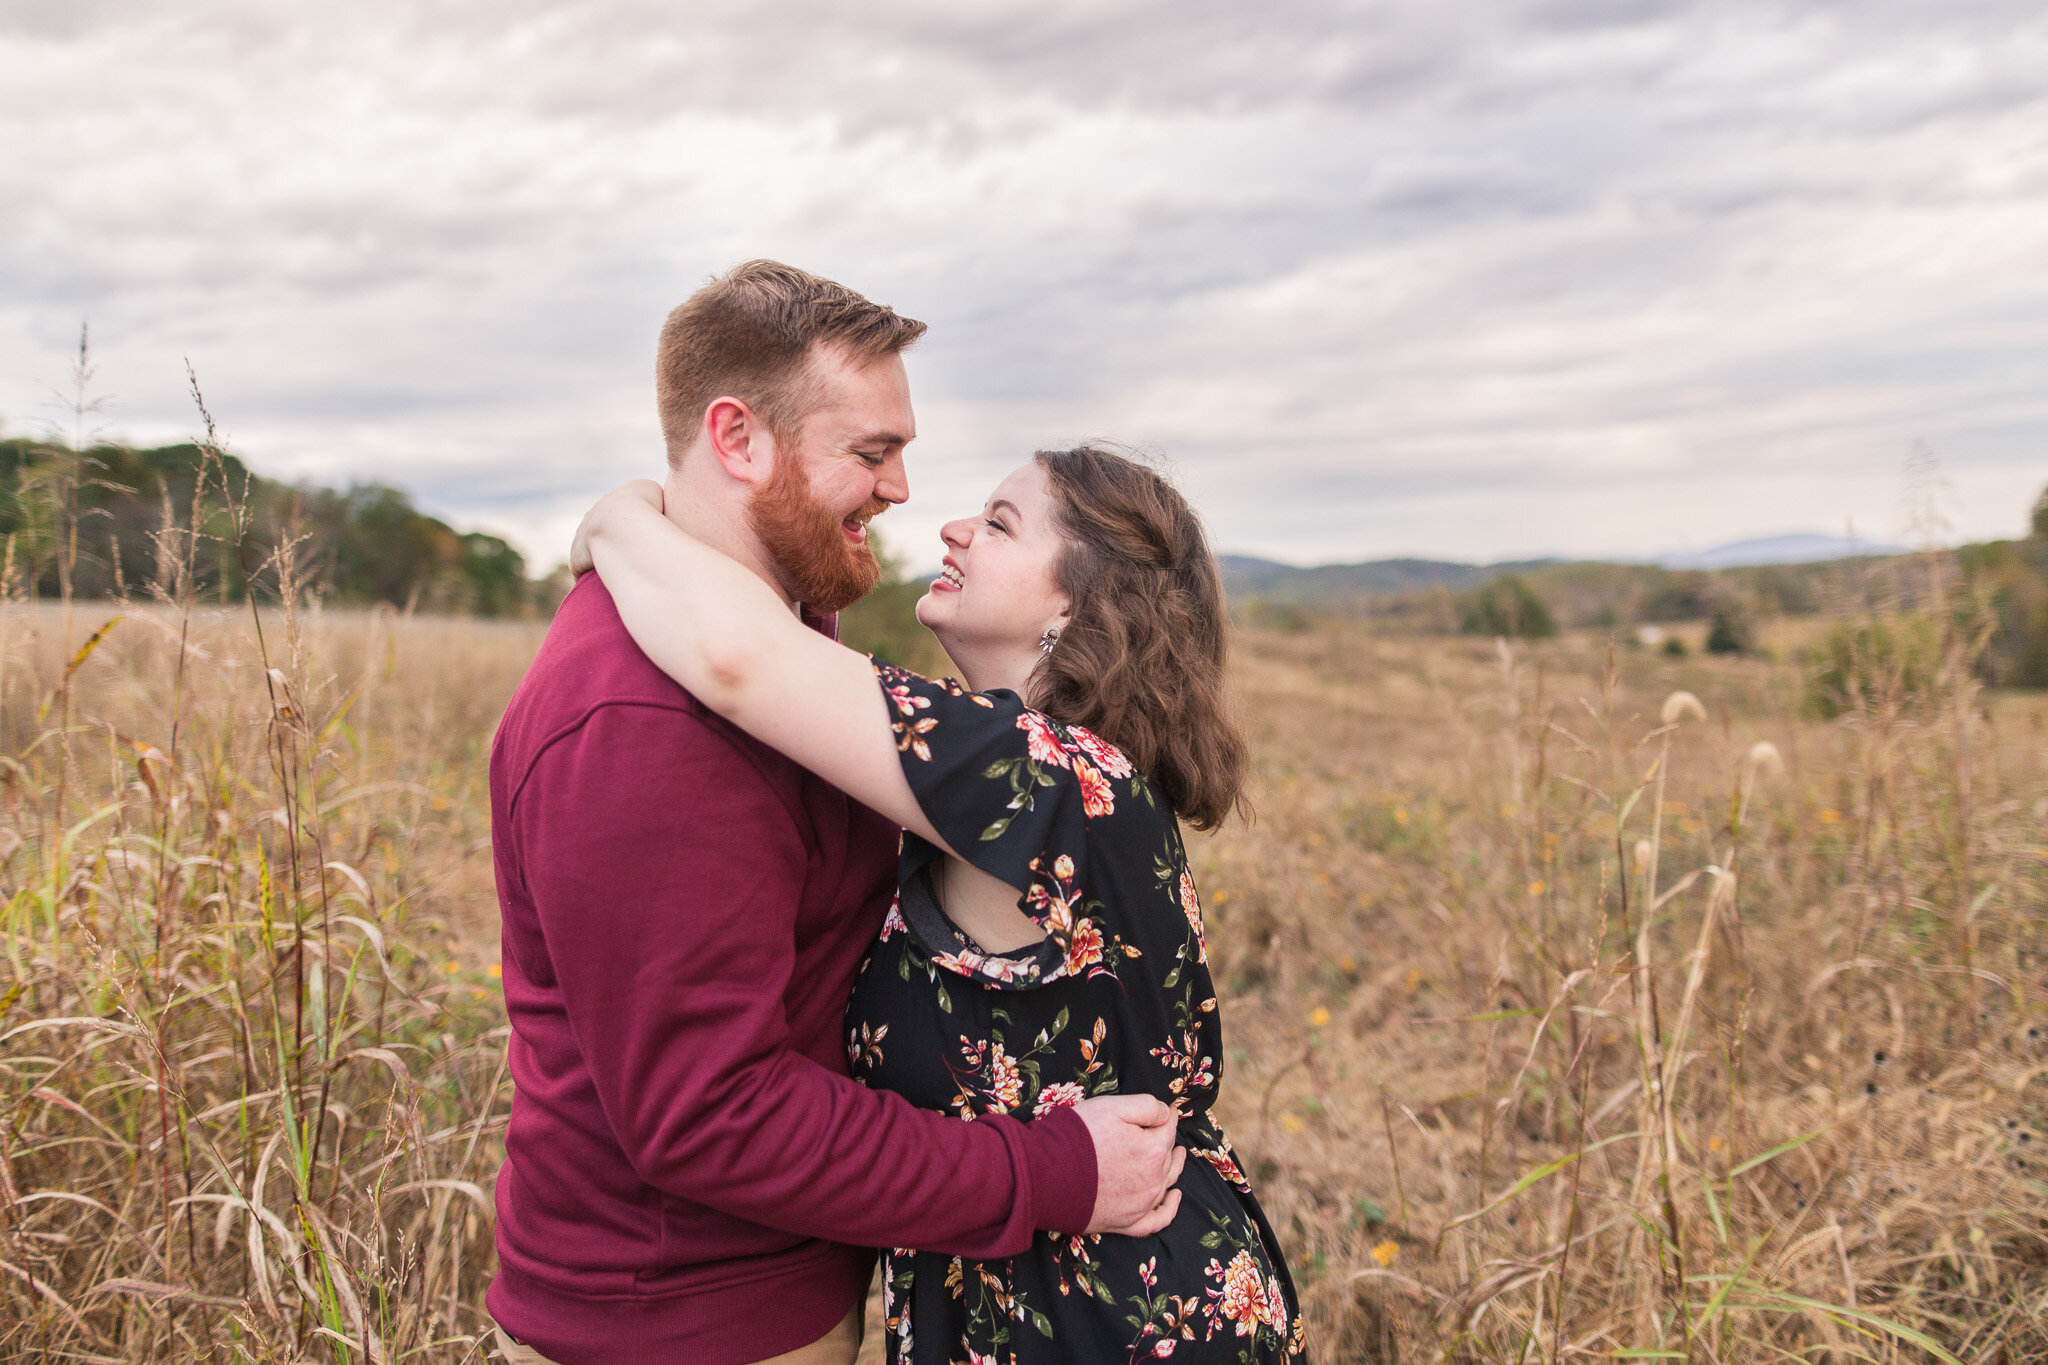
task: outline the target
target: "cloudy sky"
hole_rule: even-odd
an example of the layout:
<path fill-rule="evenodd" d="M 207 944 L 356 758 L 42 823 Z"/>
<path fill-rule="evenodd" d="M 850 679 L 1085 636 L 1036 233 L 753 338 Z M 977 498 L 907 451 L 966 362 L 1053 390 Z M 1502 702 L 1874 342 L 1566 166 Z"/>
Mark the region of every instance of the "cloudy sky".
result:
<path fill-rule="evenodd" d="M 360 1 L 344 6 L 0 1 L 0 420 L 13 435 L 35 431 L 84 318 L 91 320 L 112 434 L 155 442 L 190 432 L 186 356 L 242 456 L 277 477 L 395 482 L 456 524 L 500 531 L 548 563 L 595 492 L 660 465 L 649 366 L 664 312 L 716 269 L 767 254 L 834 276 L 933 325 L 910 364 L 923 436 L 913 449 L 913 502 L 882 523 L 894 544 L 929 563 L 934 532 L 1033 448 L 1103 437 L 1163 454 L 1207 513 L 1218 545 L 1304 563 L 1408 553 L 1486 560 L 1538 554 L 1645 555 L 1795 529 L 1896 537 L 1903 464 L 1917 441 L 1941 457 L 1956 536 L 2011 535 L 2048 475 L 2048 11 L 2035 0 L 1462 0 L 1458 3 L 811 0 Z"/>

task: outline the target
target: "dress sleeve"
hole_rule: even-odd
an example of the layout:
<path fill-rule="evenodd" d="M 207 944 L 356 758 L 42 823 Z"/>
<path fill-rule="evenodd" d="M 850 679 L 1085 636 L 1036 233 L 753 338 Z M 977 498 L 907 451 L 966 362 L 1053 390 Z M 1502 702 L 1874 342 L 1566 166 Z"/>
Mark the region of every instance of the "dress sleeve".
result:
<path fill-rule="evenodd" d="M 1082 727 L 1062 724 L 1028 707 L 1012 691 L 970 692 L 949 680 L 930 680 L 888 664 L 876 664 L 878 677 L 888 699 L 903 769 L 918 803 L 935 830 L 960 857 L 1019 890 L 1018 908 L 1048 933 L 1050 950 L 1028 959 L 985 957 L 970 950 L 949 955 L 943 966 L 1006 987 L 1037 986 L 1069 976 L 1115 971 L 1123 947 L 1090 866 L 1113 858 L 1121 844 L 1148 848 L 1173 819 L 1159 794 L 1121 751 Z"/>

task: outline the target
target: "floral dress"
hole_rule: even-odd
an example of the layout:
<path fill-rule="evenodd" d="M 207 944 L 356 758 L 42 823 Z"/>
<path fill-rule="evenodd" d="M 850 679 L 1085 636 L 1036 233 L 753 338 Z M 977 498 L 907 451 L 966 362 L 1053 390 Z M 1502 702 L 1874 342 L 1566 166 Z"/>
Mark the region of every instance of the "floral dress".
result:
<path fill-rule="evenodd" d="M 1175 1223 L 1154 1237 L 1039 1235 L 1025 1254 L 990 1262 L 900 1248 L 882 1255 L 889 1361 L 925 1365 L 1038 1365 L 1155 1360 L 1258 1363 L 1300 1360 L 1304 1354 L 1298 1302 L 1274 1237 L 1211 1110 L 1219 1083 L 1220 1034 L 1197 897 L 1172 809 L 1122 753 L 1085 729 L 1060 725 L 1004 690 L 979 694 L 878 663 L 908 781 L 932 825 L 963 858 L 1020 890 L 1019 907 L 1047 932 L 1044 941 L 1010 953 L 985 952 L 945 916 L 933 893 L 930 868 L 940 852 L 914 834 L 905 834 L 899 895 L 859 976 L 848 1014 L 848 1048 L 855 1079 L 968 1120 L 984 1114 L 1038 1115 L 1100 1093 L 1151 1093 L 1180 1112 L 1179 1140 L 1189 1151 Z"/>

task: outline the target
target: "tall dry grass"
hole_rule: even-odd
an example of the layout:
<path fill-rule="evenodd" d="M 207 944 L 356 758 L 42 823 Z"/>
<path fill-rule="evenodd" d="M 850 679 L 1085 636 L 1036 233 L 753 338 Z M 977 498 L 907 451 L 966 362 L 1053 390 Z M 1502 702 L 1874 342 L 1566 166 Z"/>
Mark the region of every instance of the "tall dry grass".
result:
<path fill-rule="evenodd" d="M 1529 652 L 1329 630 L 1241 636 L 1238 680 L 1259 749 L 1258 823 L 1196 842 L 1228 1046 L 1223 1109 L 1297 1269 L 1322 1361 L 1600 1357 L 2022 1360 L 2048 1353 L 2048 1201 L 2035 1164 L 2048 1072 L 2039 930 L 2048 890 L 2048 709 L 2039 697 L 1983 697 L 1958 673 L 1932 699 L 1866 694 L 1836 722 L 1805 719 L 1796 667 L 1747 661 L 1681 664 L 1568 638 Z M 10 978 L 0 991 L 0 1355 L 34 1360 L 475 1361 L 490 1254 L 490 1197 L 508 1096 L 487 842 L 485 759 L 493 724 L 540 638 L 538 627 L 362 614 L 204 609 L 173 580 L 155 605 L 32 605 L 15 577 L 0 605 L 0 877 Z"/>
<path fill-rule="evenodd" d="M 1907 699 L 1878 676 L 1838 722 L 1804 720 L 1796 667 L 1747 661 L 1684 666 L 1582 640 L 1525 652 L 1468 644 L 1391 643 L 1343 631 L 1250 638 L 1242 678 L 1263 762 L 1260 822 L 1211 838 L 1198 854 L 1231 1053 L 1225 1108 L 1291 1252 L 1325 1359 L 2037 1359 L 2048 1353 L 2048 1194 L 2038 1164 L 2048 1072 L 2041 929 L 2048 902 L 2048 698 L 1984 696 L 1955 668 L 1938 695 Z"/>
<path fill-rule="evenodd" d="M 0 1356 L 14 1361 L 472 1360 L 491 1259 L 491 1189 L 508 1101 L 502 1002 L 495 989 L 485 761 L 494 721 L 541 635 L 536 626 L 201 608 L 194 603 L 33 605 L 12 592 L 0 605 L 0 890 L 9 976 L 0 996 Z"/>

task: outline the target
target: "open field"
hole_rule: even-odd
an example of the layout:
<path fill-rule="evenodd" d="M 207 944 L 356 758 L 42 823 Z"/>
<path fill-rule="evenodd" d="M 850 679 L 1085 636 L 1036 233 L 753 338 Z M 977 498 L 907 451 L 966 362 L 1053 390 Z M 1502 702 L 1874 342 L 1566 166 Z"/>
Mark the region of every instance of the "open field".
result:
<path fill-rule="evenodd" d="M 1669 658 L 1571 637 L 1509 652 L 1475 641 L 1392 639 L 1335 627 L 1240 636 L 1238 684 L 1259 752 L 1258 819 L 1195 844 L 1228 1045 L 1223 1115 L 1288 1246 L 1323 1361 L 1589 1358 L 2021 1360 L 2048 1354 L 2048 1193 L 2037 1154 L 2048 1112 L 2048 1000 L 2039 938 L 2048 885 L 2048 697 L 1980 694 L 1958 676 L 1911 705 L 1881 699 L 1828 724 L 1803 718 L 1794 664 Z M 57 607 L 0 602 L 0 883 L 11 981 L 0 986 L 0 1357 L 57 1360 L 472 1360 L 491 1263 L 489 1198 L 506 1104 L 484 765 L 492 724 L 541 635 L 541 626 L 358 613 L 251 616 L 136 607 L 65 674 L 112 606 L 81 606 L 68 631 Z"/>
<path fill-rule="evenodd" d="M 1889 1316 L 1969 1359 L 2022 1358 L 2044 1350 L 2044 1189 L 2035 1160 L 2048 1060 L 2038 933 L 2048 885 L 2048 710 L 2037 695 L 1908 716 L 1854 715 L 1829 726 L 1798 719 L 1799 676 L 1788 666 L 1620 655 L 1611 685 L 1604 642 L 1562 641 L 1531 656 L 1476 645 L 1314 634 L 1247 639 L 1243 691 L 1259 725 L 1261 821 L 1210 840 L 1201 869 L 1234 1049 L 1228 1107 L 1304 1281 L 1328 1358 L 1537 1358 L 1631 1347 L 1734 1361 L 1797 1353 L 1918 1357 L 1858 1312 Z"/>

